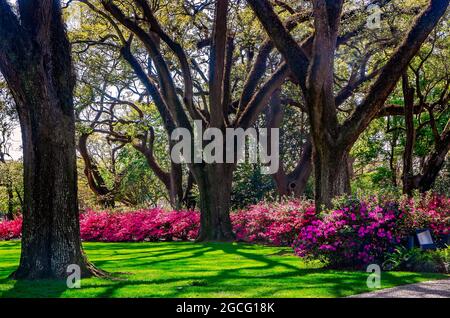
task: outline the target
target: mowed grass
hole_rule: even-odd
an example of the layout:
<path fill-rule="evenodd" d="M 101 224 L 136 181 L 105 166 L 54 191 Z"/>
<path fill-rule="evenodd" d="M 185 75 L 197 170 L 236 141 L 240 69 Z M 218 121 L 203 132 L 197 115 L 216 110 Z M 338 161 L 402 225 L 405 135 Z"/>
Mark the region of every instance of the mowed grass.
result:
<path fill-rule="evenodd" d="M 65 282 L 55 281 L 23 282 L 7 279 L 18 264 L 20 252 L 20 242 L 0 242 L 0 296 L 9 298 L 22 297 L 32 298 L 39 297 L 79 297 L 83 298 L 138 297 L 172 297 L 208 297 L 221 298 L 238 297 L 270 298 L 285 297 L 291 298 L 310 297 L 341 297 L 369 291 L 366 284 L 368 274 L 364 272 L 325 270 L 320 263 L 306 262 L 292 254 L 292 249 L 257 246 L 258 245 L 212 243 L 208 244 L 184 243 L 85 243 L 84 248 L 90 260 L 98 266 L 111 273 L 116 279 L 108 280 L 95 278 L 82 280 L 82 289 L 67 289 Z M 382 273 L 382 288 L 434 279 L 445 278 L 445 275 L 405 273 Z"/>

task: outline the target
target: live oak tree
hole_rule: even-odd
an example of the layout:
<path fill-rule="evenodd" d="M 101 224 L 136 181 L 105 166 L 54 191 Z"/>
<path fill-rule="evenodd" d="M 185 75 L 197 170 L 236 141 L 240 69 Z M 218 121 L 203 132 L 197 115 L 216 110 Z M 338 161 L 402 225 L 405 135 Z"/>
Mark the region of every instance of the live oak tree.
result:
<path fill-rule="evenodd" d="M 380 32 L 375 36 L 365 30 L 365 11 L 369 7 L 365 3 L 344 11 L 343 17 L 345 28 L 340 34 L 336 45 L 339 50 L 339 57 L 336 62 L 335 86 L 337 114 L 340 118 L 351 112 L 351 104 L 357 96 L 367 88 L 367 84 L 380 72 L 379 63 L 384 57 L 382 52 L 391 49 L 396 43 L 396 34 L 391 35 L 387 32 Z M 291 85 L 286 85 L 281 93 L 273 94 L 281 96 L 273 96 L 269 111 L 267 113 L 267 126 L 272 127 L 278 127 L 287 120 L 284 115 L 285 111 L 294 108 L 302 114 L 302 120 L 297 127 L 290 125 L 289 130 L 295 129 L 306 140 L 297 146 L 298 151 L 292 158 L 298 158 L 296 165 L 287 170 L 286 164 L 289 160 L 283 158 L 280 163 L 280 169 L 273 177 L 280 196 L 294 196 L 299 197 L 303 196 L 312 172 L 312 146 L 309 134 L 309 125 L 306 120 L 308 111 L 300 92 Z M 292 2 L 292 7 L 286 1 L 282 4 L 276 2 L 278 14 L 288 11 L 304 17 L 304 26 L 308 27 L 308 23 L 312 23 L 313 18 L 308 5 L 301 6 L 300 4 Z M 343 172 L 339 176 L 343 192 L 350 192 L 350 179 L 353 175 L 353 158 L 348 158 L 347 162 L 342 164 Z M 395 21 L 404 14 L 407 18 L 415 12 L 415 7 L 407 8 L 391 6 L 383 15 L 383 19 Z M 312 38 L 304 35 L 306 39 L 302 44 L 302 48 L 309 52 Z M 382 116 L 389 116 L 392 108 L 384 107 L 378 115 Z M 383 7 L 390 1 L 375 1 L 369 4 L 377 3 Z M 392 22 L 391 28 L 395 30 L 397 26 Z M 291 83 L 295 85 L 296 81 L 291 79 Z M 364 42 L 360 41 L 361 38 L 367 39 Z M 293 146 L 291 141 L 289 147 Z M 299 37 L 298 32 L 295 37 Z M 285 126 L 282 132 L 286 130 Z"/>
<path fill-rule="evenodd" d="M 88 262 L 82 251 L 78 218 L 77 185 L 75 142 L 75 124 L 73 108 L 73 89 L 75 81 L 72 70 L 70 47 L 61 16 L 60 2 L 55 0 L 44 0 L 34 1 L 18 0 L 17 15 L 7 0 L 0 0 L 0 69 L 14 98 L 22 132 L 24 172 L 24 199 L 22 249 L 19 267 L 12 277 L 19 279 L 63 278 L 67 276 L 67 266 L 73 264 L 79 265 L 83 276 L 88 276 L 99 272 Z"/>
<path fill-rule="evenodd" d="M 309 46 L 301 45 L 286 29 L 269 1 L 265 0 L 247 0 L 279 51 L 285 59 L 302 90 L 311 127 L 311 134 L 314 152 L 315 192 L 318 210 L 323 206 L 331 207 L 333 197 L 348 191 L 348 180 L 345 176 L 348 156 L 350 150 L 361 134 L 382 109 L 387 99 L 394 89 L 401 76 L 428 36 L 445 13 L 448 6 L 449 0 L 431 0 L 418 16 L 403 40 L 384 65 L 362 100 L 343 122 L 339 122 L 337 106 L 338 102 L 334 91 L 336 50 L 340 34 L 343 11 L 343 1 L 325 0 L 312 1 L 312 12 L 314 19 L 314 32 L 308 40 Z"/>
<path fill-rule="evenodd" d="M 121 54 L 129 63 L 151 96 L 162 117 L 173 122 L 176 128 L 185 128 L 193 134 L 193 120 L 202 121 L 204 128 L 215 128 L 223 132 L 228 128 L 248 128 L 255 122 L 258 116 L 266 107 L 273 92 L 283 84 L 289 72 L 287 66 L 283 63 L 271 74 L 267 75 L 266 64 L 273 47 L 269 39 L 264 51 L 260 51 L 254 58 L 248 59 L 249 69 L 247 79 L 237 94 L 232 81 L 233 68 L 235 64 L 233 35 L 229 30 L 229 1 L 220 0 L 215 2 L 213 7 L 204 17 L 210 21 L 209 26 L 201 26 L 202 31 L 206 36 L 199 41 L 198 50 L 207 49 L 208 67 L 205 71 L 194 58 L 187 56 L 186 49 L 166 30 L 167 26 L 160 23 L 159 18 L 147 1 L 133 1 L 133 7 L 122 6 L 114 1 L 101 1 L 103 9 L 83 0 L 92 9 L 107 19 L 117 32 L 116 36 L 121 39 Z M 200 194 L 201 228 L 198 240 L 202 241 L 213 240 L 225 241 L 234 239 L 229 215 L 233 173 L 236 167 L 235 163 L 198 163 L 188 164 L 190 171 L 194 177 Z M 133 55 L 132 44 L 135 37 L 145 49 L 151 61 L 154 72 L 147 74 L 146 67 Z M 202 78 L 207 90 L 197 84 L 197 77 Z M 140 16 L 129 16 L 130 9 Z M 175 60 L 167 60 L 169 55 Z M 126 33 L 134 35 L 126 37 Z M 176 62 L 177 68 L 172 68 Z"/>

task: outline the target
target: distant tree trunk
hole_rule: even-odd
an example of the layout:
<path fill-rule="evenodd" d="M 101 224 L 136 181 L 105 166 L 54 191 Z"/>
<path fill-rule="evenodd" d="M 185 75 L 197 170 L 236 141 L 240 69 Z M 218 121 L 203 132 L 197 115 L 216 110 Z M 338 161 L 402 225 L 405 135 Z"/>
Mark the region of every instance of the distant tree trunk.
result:
<path fill-rule="evenodd" d="M 234 164 L 206 164 L 196 174 L 196 179 L 200 195 L 201 225 L 198 241 L 233 241 L 235 238 L 233 231 L 229 212 L 231 207 L 231 197 L 233 173 L 235 166 Z"/>
<path fill-rule="evenodd" d="M 13 220 L 14 218 L 14 193 L 13 184 L 11 180 L 8 180 L 6 184 L 6 188 L 8 197 L 8 208 L 7 219 L 9 220 Z"/>
<path fill-rule="evenodd" d="M 449 120 L 434 150 L 426 162 L 423 171 L 419 177 L 418 186 L 419 192 L 424 193 L 430 191 L 445 162 L 446 157 L 450 150 L 450 120 Z"/>
<path fill-rule="evenodd" d="M 410 87 L 407 74 L 405 73 L 402 78 L 403 92 L 405 103 L 405 112 L 406 140 L 403 158 L 403 190 L 405 195 L 412 196 L 414 190 L 418 190 L 422 193 L 430 191 L 444 164 L 447 155 L 450 150 L 450 120 L 448 122 L 441 135 L 440 135 L 434 122 L 430 123 L 435 135 L 435 143 L 434 148 L 431 153 L 423 164 L 422 170 L 420 174 L 414 175 L 413 166 L 413 152 L 416 139 L 416 131 L 414 125 L 414 103 L 415 89 Z"/>
<path fill-rule="evenodd" d="M 190 171 L 189 173 L 187 183 L 183 196 L 183 206 L 188 209 L 195 209 L 196 205 L 196 201 L 194 196 L 192 192 L 194 186 L 195 180 L 194 176 Z"/>
<path fill-rule="evenodd" d="M 277 172 L 272 176 L 276 186 L 278 194 L 281 198 L 289 196 L 301 197 L 305 192 L 308 181 L 313 169 L 312 158 L 312 145 L 309 140 L 304 146 L 303 144 L 302 154 L 296 167 L 291 173 L 286 173 L 285 168 L 282 162 L 280 162 L 280 166 Z M 268 134 L 268 138 L 271 139 L 271 129 L 276 128 L 280 129 L 284 116 L 283 106 L 281 105 L 280 90 L 276 90 L 272 96 L 270 106 L 267 110 L 266 115 L 266 125 L 269 130 Z"/>
<path fill-rule="evenodd" d="M 75 139 L 75 125 L 73 103 L 74 78 L 70 54 L 70 47 L 61 18 L 61 10 L 59 1 L 19 1 L 20 23 L 5 0 L 0 0 L 0 12 L 2 16 L 0 23 L 0 68 L 14 97 L 18 111 L 22 133 L 24 169 L 24 199 L 22 249 L 19 267 L 12 276 L 17 279 L 64 279 L 67 275 L 67 267 L 72 264 L 80 266 L 82 276 L 90 276 L 94 273 L 100 273 L 88 263 L 81 247 L 77 193 L 77 181 Z"/>
<path fill-rule="evenodd" d="M 412 182 L 414 173 L 413 170 L 413 152 L 416 138 L 415 135 L 416 134 L 414 126 L 414 100 L 415 90 L 410 87 L 407 73 L 404 73 L 402 77 L 402 83 L 404 100 L 405 114 L 406 137 L 405 148 L 403 156 L 403 193 L 411 197 L 413 193 L 414 186 Z"/>
<path fill-rule="evenodd" d="M 13 183 L 11 177 L 11 175 L 9 169 L 7 169 L 6 181 L 4 185 L 6 189 L 8 198 L 8 209 L 6 217 L 7 220 L 13 220 L 14 218 L 14 190 Z M 3 155 L 2 157 L 0 152 L 0 161 L 1 163 L 6 165 L 7 163 Z"/>
<path fill-rule="evenodd" d="M 25 207 L 23 199 L 21 194 L 18 188 L 15 188 L 14 190 L 16 194 L 20 204 L 21 214 L 25 209 Z"/>
<path fill-rule="evenodd" d="M 291 173 L 287 174 L 285 173 L 283 168 L 281 166 L 278 172 L 273 176 L 277 189 L 278 193 L 280 197 L 293 196 L 299 198 L 303 196 L 305 192 L 309 179 L 313 170 L 312 157 L 312 146 L 309 141 L 304 147 L 302 155 L 295 169 Z"/>
<path fill-rule="evenodd" d="M 398 186 L 397 177 L 397 171 L 395 161 L 395 149 L 397 145 L 398 141 L 398 131 L 394 129 L 392 139 L 390 142 L 389 164 L 392 176 L 391 175 L 392 184 L 395 188 L 396 187 Z M 388 131 L 390 128 L 390 118 L 388 118 Z"/>
<path fill-rule="evenodd" d="M 181 209 L 183 206 L 184 193 L 183 188 L 183 172 L 182 165 L 176 164 L 172 162 L 170 172 L 170 201 L 173 208 L 177 210 Z"/>
<path fill-rule="evenodd" d="M 171 206 L 175 209 L 181 209 L 184 197 L 183 184 L 183 168 L 181 164 L 171 162 L 170 170 L 168 171 L 163 170 L 155 158 L 153 149 L 154 147 L 154 133 L 153 128 L 150 131 L 150 136 L 139 142 L 134 142 L 133 147 L 143 154 L 149 167 L 160 181 L 163 183 L 169 195 L 169 201 Z M 169 142 L 169 152 L 170 152 L 175 143 L 172 141 Z M 168 131 L 172 132 L 174 128 Z M 168 137 L 170 141 L 170 135 Z"/>
<path fill-rule="evenodd" d="M 87 143 L 90 134 L 81 134 L 78 141 L 78 149 L 81 156 L 84 162 L 84 173 L 86 177 L 89 187 L 92 191 L 97 197 L 99 202 L 103 207 L 108 208 L 115 208 L 115 199 L 114 190 L 116 189 L 110 190 L 106 185 L 106 183 L 100 173 L 97 166 L 93 162 L 88 152 Z"/>
<path fill-rule="evenodd" d="M 150 129 L 149 134 L 141 143 L 134 143 L 133 146 L 144 155 L 150 168 L 164 185 L 168 191 L 170 204 L 173 208 L 178 209 L 182 207 L 184 197 L 183 188 L 183 170 L 181 164 L 171 163 L 171 167 L 169 172 L 163 170 L 157 162 L 154 156 L 153 147 L 155 137 L 153 129 Z M 151 79 L 147 75 L 135 57 L 134 58 L 129 44 L 124 46 L 121 50 L 122 57 L 128 62 L 151 96 L 155 97 L 155 89 Z M 177 128 L 170 113 L 166 108 L 162 99 L 157 98 L 155 103 L 160 114 L 164 121 L 163 124 L 167 133 L 169 141 L 169 154 L 175 143 L 171 139 L 171 135 L 176 128 Z"/>

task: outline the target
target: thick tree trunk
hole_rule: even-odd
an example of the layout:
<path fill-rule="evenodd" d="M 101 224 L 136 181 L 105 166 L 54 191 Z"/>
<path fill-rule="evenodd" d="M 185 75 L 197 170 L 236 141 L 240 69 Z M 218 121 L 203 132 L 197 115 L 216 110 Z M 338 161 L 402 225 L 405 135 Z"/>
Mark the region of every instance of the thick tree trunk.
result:
<path fill-rule="evenodd" d="M 81 247 L 77 193 L 77 180 L 75 138 L 75 124 L 73 102 L 74 79 L 70 54 L 70 47 L 62 21 L 60 3 L 56 1 L 19 1 L 20 23 L 5 1 L 0 1 L 0 10 L 3 11 L 0 21 L 0 34 L 5 32 L 6 38 L 0 35 L 0 69 L 6 80 L 14 98 L 18 112 L 22 133 L 24 173 L 24 202 L 21 257 L 18 269 L 12 276 L 17 279 L 63 279 L 67 277 L 67 266 L 74 264 L 79 266 L 83 277 L 98 273 L 87 261 Z"/>
<path fill-rule="evenodd" d="M 77 183 L 74 134 L 74 122 L 72 112 L 63 113 L 54 102 L 43 99 L 35 99 L 43 103 L 39 105 L 27 105 L 31 115 L 22 112 L 20 116 L 23 140 L 24 162 L 24 196 L 25 205 L 22 241 L 22 252 L 19 267 L 13 277 L 17 279 L 24 279 L 63 278 L 67 277 L 67 267 L 72 264 L 79 265 L 83 276 L 89 276 L 91 272 L 82 251 L 80 238 L 79 223 L 79 215 L 77 201 Z M 42 97 L 41 92 L 50 88 L 39 87 L 34 96 Z M 34 120 L 39 117 L 39 121 Z"/>
<path fill-rule="evenodd" d="M 230 216 L 231 201 L 232 181 L 235 165 L 229 164 L 207 164 L 202 167 L 200 173 L 196 173 L 196 179 L 200 194 L 201 225 L 198 240 L 202 242 L 207 241 L 233 241 L 235 238 L 232 228 Z"/>
<path fill-rule="evenodd" d="M 350 181 L 351 175 L 351 164 L 348 151 L 340 149 L 335 149 L 331 147 L 324 147 L 321 151 L 315 150 L 314 155 L 315 191 L 316 201 L 316 208 L 319 213 L 324 208 L 333 208 L 332 200 L 337 197 L 351 193 Z"/>

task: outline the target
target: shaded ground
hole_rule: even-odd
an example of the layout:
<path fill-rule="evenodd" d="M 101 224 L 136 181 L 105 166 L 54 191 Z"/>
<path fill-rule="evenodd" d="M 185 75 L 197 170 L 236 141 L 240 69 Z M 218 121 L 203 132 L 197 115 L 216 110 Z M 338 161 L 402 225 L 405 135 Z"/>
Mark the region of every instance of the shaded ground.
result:
<path fill-rule="evenodd" d="M 379 291 L 352 296 L 352 298 L 450 298 L 450 278 L 445 280 L 440 280 L 436 281 L 426 282 L 403 286 L 396 287 Z"/>
<path fill-rule="evenodd" d="M 91 261 L 101 268 L 119 276 L 123 280 L 86 279 L 82 281 L 82 289 L 67 290 L 65 282 L 51 281 L 29 282 L 16 282 L 6 278 L 18 265 L 20 250 L 20 242 L 0 242 L 0 297 L 99 297 L 103 298 L 114 297 L 213 297 L 217 298 L 236 297 L 274 298 L 281 297 L 344 297 L 369 291 L 366 285 L 367 273 L 361 272 L 325 270 L 320 263 L 307 263 L 292 254 L 292 250 L 288 248 L 278 248 L 241 244 L 152 243 L 85 243 L 84 247 Z M 382 288 L 384 288 L 447 277 L 442 275 L 432 274 L 398 273 L 383 273 Z"/>

